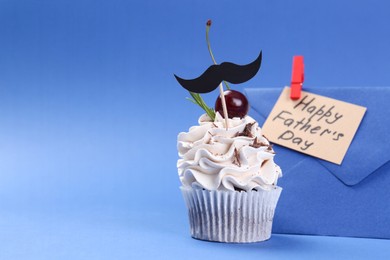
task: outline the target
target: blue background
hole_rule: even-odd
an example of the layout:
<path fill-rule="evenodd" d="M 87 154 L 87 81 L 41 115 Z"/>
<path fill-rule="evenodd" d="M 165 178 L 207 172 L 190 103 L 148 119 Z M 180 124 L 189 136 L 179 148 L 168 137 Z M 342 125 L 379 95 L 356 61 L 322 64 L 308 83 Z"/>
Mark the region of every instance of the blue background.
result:
<path fill-rule="evenodd" d="M 148 258 L 167 259 L 261 257 L 276 259 L 286 257 L 290 259 L 343 257 L 380 258 L 390 255 L 390 242 L 386 240 L 276 235 L 268 242 L 245 245 L 233 245 L 197 241 L 189 237 L 186 208 L 178 188 L 176 138 L 178 133 L 195 124 L 202 110 L 184 99 L 189 95 L 174 79 L 173 72 L 185 78 L 196 77 L 211 64 L 205 41 L 205 21 L 212 18 L 211 43 L 217 61 L 232 61 L 241 65 L 250 61 L 263 49 L 263 63 L 260 73 L 251 81 L 233 88 L 240 90 L 245 87 L 282 87 L 290 83 L 292 56 L 299 54 L 305 56 L 305 86 L 317 87 L 334 86 L 387 86 L 390 82 L 390 39 L 389 35 L 390 5 L 387 1 L 241 1 L 102 1 L 98 0 L 58 1 L 22 1 L 0 0 L 0 259 L 131 259 Z M 203 96 L 207 103 L 213 105 L 217 91 Z"/>

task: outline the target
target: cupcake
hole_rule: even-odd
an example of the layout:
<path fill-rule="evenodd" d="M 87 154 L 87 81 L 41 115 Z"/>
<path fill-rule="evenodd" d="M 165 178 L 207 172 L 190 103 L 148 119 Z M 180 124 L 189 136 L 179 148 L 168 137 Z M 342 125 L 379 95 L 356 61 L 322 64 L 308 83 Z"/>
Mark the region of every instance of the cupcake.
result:
<path fill-rule="evenodd" d="M 234 90 L 223 91 L 221 81 L 225 80 L 233 83 L 242 83 L 253 77 L 261 67 L 261 51 L 259 57 L 253 62 L 247 65 L 240 66 L 232 63 L 224 63 L 212 66 L 196 80 L 184 80 L 175 75 L 179 83 L 190 92 L 193 102 L 205 110 L 205 114 L 201 115 L 198 121 L 199 125 L 191 127 L 188 132 L 179 132 L 177 146 L 179 158 L 177 162 L 178 174 L 182 184 L 181 189 L 188 211 L 191 236 L 197 239 L 210 241 L 240 243 L 264 241 L 269 239 L 271 235 L 274 212 L 282 189 L 277 186 L 277 181 L 281 174 L 281 169 L 274 162 L 275 152 L 267 139 L 263 135 L 258 123 L 251 117 L 247 115 L 250 106 L 245 96 L 239 92 Z M 213 109 L 206 105 L 199 93 L 210 92 L 219 86 L 220 94 Z M 208 21 L 206 35 L 208 41 L 208 32 L 212 21 Z M 209 43 L 207 42 L 211 56 L 213 57 Z"/>
<path fill-rule="evenodd" d="M 271 235 L 272 223 L 275 208 L 282 189 L 277 186 L 277 181 L 281 174 L 280 168 L 275 164 L 273 159 L 275 154 L 267 139 L 261 134 L 261 130 L 255 120 L 249 116 L 229 119 L 229 127 L 226 131 L 224 119 L 217 113 L 214 122 L 205 114 L 199 118 L 199 125 L 191 127 L 188 132 L 183 132 L 178 135 L 178 149 L 180 158 L 177 163 L 179 176 L 182 184 L 181 189 L 188 210 L 191 234 L 196 239 L 223 242 L 255 242 L 269 239 Z"/>

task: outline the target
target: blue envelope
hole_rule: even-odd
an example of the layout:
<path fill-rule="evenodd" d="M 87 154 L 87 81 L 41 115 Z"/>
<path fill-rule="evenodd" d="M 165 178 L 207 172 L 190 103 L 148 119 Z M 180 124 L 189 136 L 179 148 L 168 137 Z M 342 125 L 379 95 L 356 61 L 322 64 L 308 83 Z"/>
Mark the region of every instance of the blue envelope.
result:
<path fill-rule="evenodd" d="M 282 169 L 283 176 L 278 183 L 283 189 L 275 214 L 273 229 L 274 233 L 321 235 L 380 238 L 390 238 L 390 105 L 390 87 L 349 87 L 347 88 L 304 88 L 305 91 L 333 98 L 366 107 L 367 111 L 341 165 L 338 165 L 285 148 L 278 145 L 273 145 L 276 152 L 275 161 Z M 264 123 L 281 93 L 282 88 L 246 88 L 245 92 L 251 106 L 250 115 L 258 121 L 260 126 Z"/>

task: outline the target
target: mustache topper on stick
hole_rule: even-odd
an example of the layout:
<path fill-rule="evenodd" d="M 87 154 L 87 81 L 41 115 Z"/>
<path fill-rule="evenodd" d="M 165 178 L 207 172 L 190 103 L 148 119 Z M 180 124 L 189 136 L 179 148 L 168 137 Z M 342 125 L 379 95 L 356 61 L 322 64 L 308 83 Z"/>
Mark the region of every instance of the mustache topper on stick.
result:
<path fill-rule="evenodd" d="M 243 83 L 249 80 L 255 76 L 259 70 L 261 65 L 262 57 L 262 52 L 260 52 L 259 56 L 252 62 L 246 65 L 239 65 L 229 62 L 224 62 L 219 65 L 211 65 L 202 75 L 197 78 L 193 79 L 183 79 L 175 75 L 174 75 L 177 80 L 181 86 L 191 92 L 198 93 L 207 93 L 212 91 L 216 89 L 222 81 L 226 81 L 230 83 L 235 84 Z"/>

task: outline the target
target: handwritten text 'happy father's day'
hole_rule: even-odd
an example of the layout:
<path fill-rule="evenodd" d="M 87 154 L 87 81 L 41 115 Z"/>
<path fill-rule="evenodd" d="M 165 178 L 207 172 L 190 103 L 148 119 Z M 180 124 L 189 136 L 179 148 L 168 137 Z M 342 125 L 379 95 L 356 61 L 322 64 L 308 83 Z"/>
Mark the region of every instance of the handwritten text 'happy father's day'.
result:
<path fill-rule="evenodd" d="M 263 133 L 270 141 L 300 152 L 339 164 L 341 163 L 355 134 L 367 108 L 361 106 L 319 95 L 304 91 L 302 91 L 302 97 L 298 100 L 292 100 L 290 97 L 290 87 L 285 87 L 263 126 Z M 337 91 L 337 89 L 327 91 Z"/>
<path fill-rule="evenodd" d="M 292 112 L 285 110 L 280 111 L 277 115 L 272 118 L 272 121 L 280 121 L 285 126 L 290 128 L 278 136 L 278 140 L 289 140 L 294 144 L 298 145 L 301 150 L 304 151 L 310 148 L 314 144 L 314 140 L 306 140 L 298 135 L 300 131 L 321 137 L 325 135 L 330 136 L 332 141 L 338 141 L 345 135 L 331 127 L 334 124 L 344 116 L 340 111 L 335 111 L 335 106 L 326 107 L 326 105 L 316 105 L 316 98 L 314 97 L 308 98 L 308 95 L 305 95 L 293 108 L 307 113 L 307 117 L 303 117 L 298 120 L 292 116 Z M 322 126 L 315 123 L 317 122 L 325 122 L 329 127 L 325 128 Z"/>

